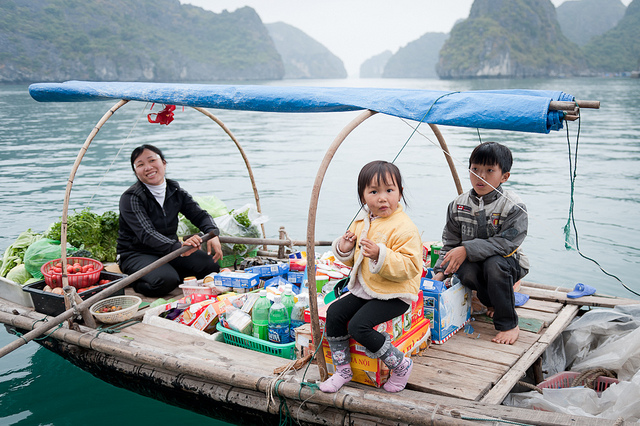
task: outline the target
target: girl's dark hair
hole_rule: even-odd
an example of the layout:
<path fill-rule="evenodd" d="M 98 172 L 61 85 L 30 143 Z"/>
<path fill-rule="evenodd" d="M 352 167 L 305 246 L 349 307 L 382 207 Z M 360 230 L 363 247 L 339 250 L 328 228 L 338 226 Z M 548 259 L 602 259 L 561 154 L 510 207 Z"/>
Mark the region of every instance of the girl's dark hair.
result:
<path fill-rule="evenodd" d="M 147 149 L 159 155 L 164 164 L 166 161 L 161 150 L 153 145 L 148 144 L 144 144 L 137 147 L 132 151 L 130 160 L 132 169 L 135 171 L 134 162 L 139 155 L 146 149 Z"/>
<path fill-rule="evenodd" d="M 511 172 L 510 171 L 513 161 L 511 152 L 509 148 L 496 142 L 484 142 L 475 147 L 470 156 L 469 161 L 469 168 L 471 168 L 471 164 L 487 165 L 489 166 L 497 164 L 501 169 L 503 173 Z"/>
<path fill-rule="evenodd" d="M 378 160 L 366 164 L 361 170 L 358 177 L 358 192 L 360 204 L 364 206 L 364 193 L 367 185 L 375 180 L 378 185 L 381 181 L 388 185 L 392 183 L 388 181 L 388 176 L 395 182 L 399 189 L 401 197 L 405 201 L 403 193 L 403 187 L 401 174 L 397 166 L 386 161 Z"/>

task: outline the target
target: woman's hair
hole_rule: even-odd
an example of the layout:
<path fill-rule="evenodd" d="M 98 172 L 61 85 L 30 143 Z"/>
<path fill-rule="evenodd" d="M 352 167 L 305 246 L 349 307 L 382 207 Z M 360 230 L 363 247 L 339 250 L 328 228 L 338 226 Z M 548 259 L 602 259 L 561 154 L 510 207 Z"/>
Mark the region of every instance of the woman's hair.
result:
<path fill-rule="evenodd" d="M 469 168 L 471 168 L 471 164 L 475 164 L 491 166 L 496 164 L 500 166 L 502 173 L 510 172 L 513 161 L 511 152 L 509 148 L 496 142 L 484 142 L 475 147 L 470 156 L 469 161 Z"/>
<path fill-rule="evenodd" d="M 145 149 L 147 149 L 159 155 L 163 163 L 166 163 L 166 161 L 161 150 L 153 145 L 148 144 L 144 144 L 137 147 L 132 151 L 130 160 L 132 169 L 135 171 L 134 161 L 140 156 Z"/>
<path fill-rule="evenodd" d="M 395 182 L 399 189 L 400 194 L 406 205 L 406 200 L 404 199 L 401 173 L 396 165 L 395 165 L 386 161 L 378 160 L 366 164 L 361 170 L 358 177 L 358 192 L 360 204 L 364 206 L 364 193 L 367 185 L 375 180 L 378 185 L 381 181 L 388 185 L 392 183 L 388 181 L 389 177 Z"/>

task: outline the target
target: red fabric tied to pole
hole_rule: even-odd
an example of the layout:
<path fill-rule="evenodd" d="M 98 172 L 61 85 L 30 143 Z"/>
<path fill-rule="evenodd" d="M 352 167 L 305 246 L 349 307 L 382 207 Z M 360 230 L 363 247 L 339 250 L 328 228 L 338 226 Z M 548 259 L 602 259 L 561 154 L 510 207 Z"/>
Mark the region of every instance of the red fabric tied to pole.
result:
<path fill-rule="evenodd" d="M 155 114 L 153 113 L 148 114 L 148 121 L 151 123 L 157 123 L 167 125 L 174 120 L 174 114 L 173 112 L 177 106 L 173 105 L 165 105 L 164 109 L 158 113 Z M 153 115 L 156 118 L 152 118 Z M 152 107 L 153 109 L 153 104 Z"/>

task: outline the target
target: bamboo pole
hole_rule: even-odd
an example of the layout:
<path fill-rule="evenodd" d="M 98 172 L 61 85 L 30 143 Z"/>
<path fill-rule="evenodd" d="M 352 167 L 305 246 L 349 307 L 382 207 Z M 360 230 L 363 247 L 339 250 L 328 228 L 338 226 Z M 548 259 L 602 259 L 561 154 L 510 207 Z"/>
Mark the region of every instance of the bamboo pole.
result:
<path fill-rule="evenodd" d="M 322 335 L 320 331 L 318 315 L 316 282 L 315 275 L 316 271 L 315 262 L 315 233 L 316 217 L 319 194 L 324 176 L 329 165 L 335 153 L 341 144 L 346 138 L 357 126 L 376 113 L 375 111 L 367 110 L 359 115 L 346 126 L 342 130 L 336 137 L 331 145 L 325 154 L 316 176 L 312 191 L 309 207 L 307 234 L 307 269 L 311 323 L 313 339 L 319 345 L 321 341 Z M 321 353 L 317 360 L 320 376 L 323 381 L 327 379 L 328 375 L 324 356 Z"/>
<path fill-rule="evenodd" d="M 447 145 L 442 134 L 439 129 L 435 124 L 428 123 L 434 134 L 438 140 L 441 147 L 445 155 L 445 158 L 449 166 L 456 188 L 458 195 L 462 194 L 463 190 L 460 180 L 459 176 Z"/>
<path fill-rule="evenodd" d="M 551 101 L 549 105 L 549 109 L 554 111 L 563 110 L 574 110 L 576 107 L 576 105 L 581 108 L 598 109 L 600 108 L 600 101 L 582 100 L 577 100 L 575 101 Z"/>
<path fill-rule="evenodd" d="M 110 286 L 105 288 L 76 306 L 79 312 L 86 312 L 87 315 L 92 315 L 87 311 L 93 304 L 107 297 L 137 280 L 150 272 L 167 263 L 193 248 L 190 246 L 184 246 L 174 251 L 155 261 L 149 265 L 117 282 Z M 45 323 L 40 323 L 40 325 L 25 335 L 0 349 L 0 358 L 36 338 L 75 315 L 75 309 L 68 309 L 51 320 Z M 202 237 L 203 243 L 215 236 L 213 231 Z"/>
<path fill-rule="evenodd" d="M 236 145 L 245 163 L 248 172 L 255 198 L 257 211 L 261 214 L 260 200 L 257 187 L 249 160 L 244 150 L 234 135 L 220 119 L 204 108 L 198 107 L 192 107 L 211 119 L 220 126 Z M 264 224 L 261 224 L 262 234 L 266 239 Z M 266 246 L 262 248 L 266 251 Z"/>

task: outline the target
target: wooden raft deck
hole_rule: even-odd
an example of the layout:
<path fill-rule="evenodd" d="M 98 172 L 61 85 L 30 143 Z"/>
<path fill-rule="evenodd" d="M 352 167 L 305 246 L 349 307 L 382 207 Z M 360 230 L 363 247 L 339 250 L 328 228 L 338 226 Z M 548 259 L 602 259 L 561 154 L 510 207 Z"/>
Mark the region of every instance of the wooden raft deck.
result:
<path fill-rule="evenodd" d="M 491 341 L 496 333 L 490 318 L 483 314 L 474 316 L 470 324 L 473 329 L 472 333 L 461 330 L 443 344 L 433 344 L 419 355 L 414 357 L 414 368 L 407 388 L 415 391 L 467 400 L 493 404 L 499 404 L 554 340 L 561 334 L 578 312 L 581 306 L 598 306 L 609 307 L 619 304 L 640 303 L 633 300 L 600 296 L 593 296 L 571 299 L 566 297 L 568 289 L 523 282 L 519 291 L 531 297 L 522 307 L 517 308 L 521 332 L 518 341 L 512 345 L 497 344 Z M 255 354 L 249 355 L 253 351 L 241 349 L 247 354 L 247 359 L 251 360 Z M 308 379 L 318 379 L 316 369 L 312 372 Z M 352 386 L 368 389 L 365 385 L 351 383 Z M 286 360 L 278 362 L 276 357 L 275 364 L 285 364 Z M 129 287 L 126 293 L 133 293 Z M 181 293 L 177 292 L 175 297 L 180 297 Z"/>

